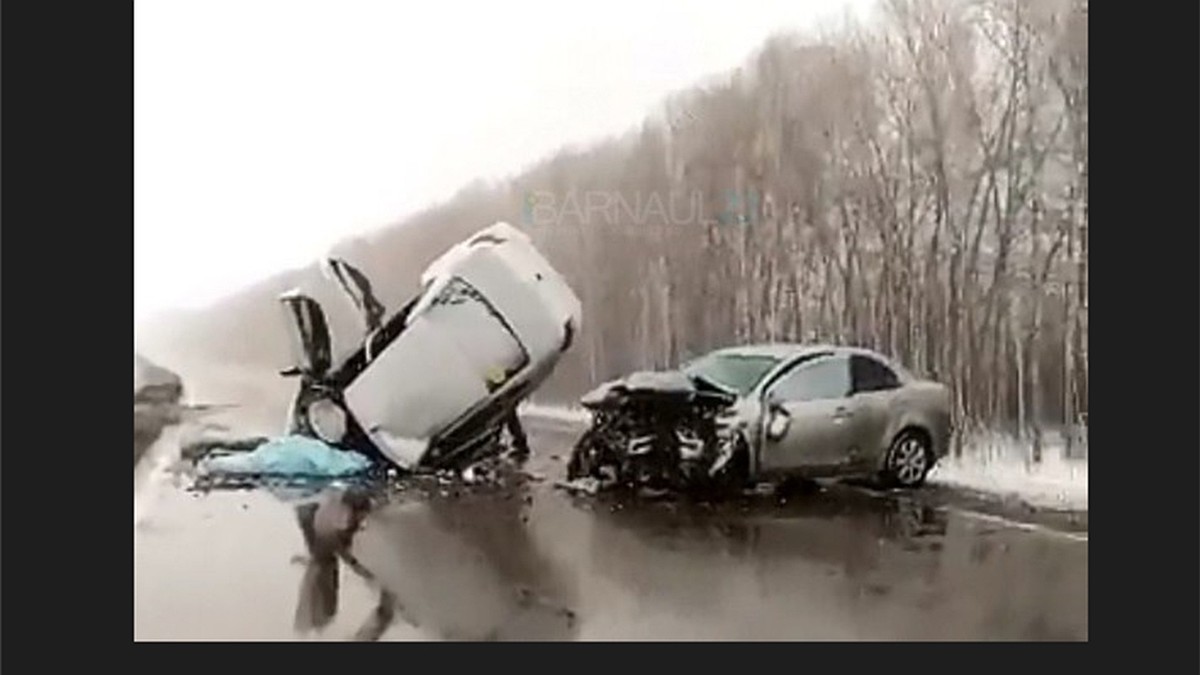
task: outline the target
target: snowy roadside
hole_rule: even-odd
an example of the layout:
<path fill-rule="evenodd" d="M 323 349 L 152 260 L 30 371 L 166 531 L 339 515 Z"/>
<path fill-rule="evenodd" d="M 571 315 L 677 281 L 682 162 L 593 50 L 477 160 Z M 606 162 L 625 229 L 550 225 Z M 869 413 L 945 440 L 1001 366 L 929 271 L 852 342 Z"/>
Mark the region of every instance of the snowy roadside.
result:
<path fill-rule="evenodd" d="M 541 404 L 525 401 L 519 405 L 519 414 L 536 418 L 545 419 L 572 424 L 577 424 L 582 427 L 590 421 L 590 414 L 585 408 L 574 406 L 565 406 Z"/>
<path fill-rule="evenodd" d="M 929 482 L 1017 499 L 1037 508 L 1088 510 L 1088 464 L 1086 459 L 1064 459 L 1061 445 L 1052 443 L 1045 446 L 1042 463 L 1036 464 L 1028 461 L 1029 448 L 1012 438 L 994 435 L 976 437 L 968 442 L 961 457 L 944 459 L 929 475 Z M 522 415 L 575 425 L 584 426 L 590 417 L 583 408 L 526 403 L 521 406 Z"/>
<path fill-rule="evenodd" d="M 1030 461 L 1030 445 L 1009 437 L 992 435 L 972 439 L 967 442 L 961 457 L 947 457 L 931 472 L 929 478 L 931 482 L 1019 499 L 1035 507 L 1053 509 L 1088 510 L 1088 461 L 1084 459 L 1065 459 L 1063 447 L 1057 443 L 1044 446 L 1042 462 L 1036 463 Z"/>

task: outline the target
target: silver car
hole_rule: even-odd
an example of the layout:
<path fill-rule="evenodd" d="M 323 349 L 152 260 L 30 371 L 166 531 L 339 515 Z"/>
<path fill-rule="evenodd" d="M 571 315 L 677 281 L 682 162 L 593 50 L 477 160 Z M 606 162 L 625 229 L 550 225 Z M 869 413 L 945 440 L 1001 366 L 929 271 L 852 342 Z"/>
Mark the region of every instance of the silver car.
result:
<path fill-rule="evenodd" d="M 637 373 L 603 385 L 584 397 L 582 404 L 593 412 L 593 425 L 580 440 L 568 469 L 572 479 L 588 475 L 630 483 L 668 483 L 688 487 L 716 482 L 740 484 L 751 479 L 791 476 L 873 475 L 900 487 L 920 486 L 935 463 L 947 453 L 950 435 L 950 395 L 945 385 L 917 378 L 888 358 L 867 349 L 824 345 L 768 344 L 720 349 L 688 363 L 677 371 Z"/>

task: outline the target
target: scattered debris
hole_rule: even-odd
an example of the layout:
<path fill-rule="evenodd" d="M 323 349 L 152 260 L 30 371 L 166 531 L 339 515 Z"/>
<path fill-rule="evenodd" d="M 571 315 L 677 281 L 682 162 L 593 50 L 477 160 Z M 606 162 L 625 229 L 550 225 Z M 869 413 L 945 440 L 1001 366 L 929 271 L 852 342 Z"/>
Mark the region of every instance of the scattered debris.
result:
<path fill-rule="evenodd" d="M 754 495 L 761 496 L 768 496 L 772 495 L 776 492 L 777 486 L 775 483 L 767 482 L 759 482 L 754 485 L 749 492 Z"/>
<path fill-rule="evenodd" d="M 573 493 L 581 493 L 589 495 L 594 495 L 598 493 L 601 486 L 600 482 L 597 478 L 589 476 L 575 479 L 570 481 L 556 481 L 554 486 Z"/>

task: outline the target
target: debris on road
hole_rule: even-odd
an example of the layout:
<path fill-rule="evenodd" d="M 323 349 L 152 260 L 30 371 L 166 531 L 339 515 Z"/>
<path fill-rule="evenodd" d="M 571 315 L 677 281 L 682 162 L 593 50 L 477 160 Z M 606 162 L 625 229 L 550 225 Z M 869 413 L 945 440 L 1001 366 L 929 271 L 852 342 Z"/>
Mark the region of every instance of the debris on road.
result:
<path fill-rule="evenodd" d="M 579 493 L 589 495 L 595 495 L 599 492 L 601 485 L 599 480 L 593 477 L 583 477 L 568 481 L 555 481 L 554 486 L 572 493 Z"/>

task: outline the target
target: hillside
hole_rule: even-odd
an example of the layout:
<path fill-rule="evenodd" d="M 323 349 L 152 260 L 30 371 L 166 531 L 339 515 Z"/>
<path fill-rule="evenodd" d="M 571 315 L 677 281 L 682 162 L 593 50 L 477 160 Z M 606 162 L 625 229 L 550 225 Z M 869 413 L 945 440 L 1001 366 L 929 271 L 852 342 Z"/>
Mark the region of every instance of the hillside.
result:
<path fill-rule="evenodd" d="M 759 340 L 820 340 L 862 344 L 895 355 L 915 370 L 949 382 L 956 393 L 955 412 L 960 421 L 1021 429 L 1071 423 L 1087 411 L 1087 3 L 1076 0 L 1026 2 L 897 1 L 882 3 L 884 22 L 875 27 L 849 26 L 831 35 L 776 35 L 741 67 L 695 88 L 674 94 L 637 129 L 586 148 L 566 150 L 496 185 L 475 185 L 411 218 L 344 243 L 337 250 L 368 274 L 384 303 L 394 309 L 412 293 L 423 265 L 467 233 L 501 218 L 526 229 L 582 296 L 585 324 L 575 348 L 538 396 L 545 401 L 570 401 L 594 384 L 631 369 L 666 366 L 718 345 Z M 201 311 L 172 314 L 143 329 L 141 350 L 164 364 L 180 359 L 267 370 L 283 364 L 289 347 L 275 296 L 290 287 L 303 287 L 325 304 L 341 351 L 361 330 L 335 288 L 309 267 L 283 272 Z"/>

